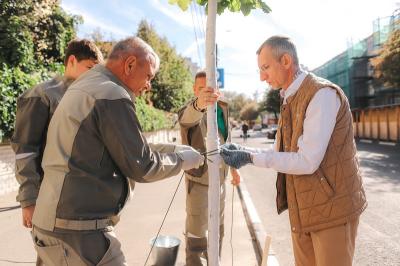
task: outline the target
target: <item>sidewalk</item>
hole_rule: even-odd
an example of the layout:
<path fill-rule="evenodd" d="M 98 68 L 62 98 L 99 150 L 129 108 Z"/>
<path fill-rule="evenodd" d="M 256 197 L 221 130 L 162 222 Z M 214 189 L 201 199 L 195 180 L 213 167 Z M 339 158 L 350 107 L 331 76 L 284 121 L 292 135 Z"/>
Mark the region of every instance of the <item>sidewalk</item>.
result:
<path fill-rule="evenodd" d="M 149 240 L 155 236 L 179 181 L 180 175 L 156 183 L 136 184 L 131 200 L 123 211 L 120 222 L 116 227 L 116 233 L 122 244 L 122 247 L 129 265 L 143 265 L 150 249 Z M 0 265 L 34 265 L 35 255 L 29 233 L 21 224 L 21 209 L 9 210 L 11 211 L 0 212 Z M 235 188 L 233 204 L 233 265 L 240 266 L 251 266 L 258 265 L 251 237 L 246 224 L 239 197 Z M 184 178 L 160 234 L 178 237 L 182 242 L 179 250 L 177 266 L 184 266 L 185 251 L 184 234 L 185 209 Z M 232 214 L 232 194 L 233 190 L 230 184 L 230 176 L 228 176 L 226 184 L 225 230 L 221 262 L 221 266 L 232 265 L 231 257 L 230 234 Z M 17 205 L 14 192 L 0 197 L 0 208 Z"/>

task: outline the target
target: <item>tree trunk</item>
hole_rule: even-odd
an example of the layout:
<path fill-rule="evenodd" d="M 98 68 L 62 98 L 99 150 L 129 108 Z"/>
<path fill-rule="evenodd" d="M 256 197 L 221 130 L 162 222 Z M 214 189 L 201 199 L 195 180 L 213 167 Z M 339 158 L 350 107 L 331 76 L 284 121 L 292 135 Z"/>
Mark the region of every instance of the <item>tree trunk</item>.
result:
<path fill-rule="evenodd" d="M 212 162 L 208 161 L 208 175 L 209 179 L 208 200 L 208 266 L 219 266 L 219 235 L 220 191 L 219 165 L 221 159 L 219 155 L 210 156 Z M 208 5 L 208 10 L 206 34 L 206 63 L 207 85 L 208 87 L 217 88 L 216 75 L 216 53 L 215 49 L 216 27 L 217 0 L 209 0 Z M 207 142 L 206 140 L 207 151 L 213 151 L 219 148 L 218 128 L 217 125 L 216 110 L 217 106 L 215 104 L 207 108 Z"/>

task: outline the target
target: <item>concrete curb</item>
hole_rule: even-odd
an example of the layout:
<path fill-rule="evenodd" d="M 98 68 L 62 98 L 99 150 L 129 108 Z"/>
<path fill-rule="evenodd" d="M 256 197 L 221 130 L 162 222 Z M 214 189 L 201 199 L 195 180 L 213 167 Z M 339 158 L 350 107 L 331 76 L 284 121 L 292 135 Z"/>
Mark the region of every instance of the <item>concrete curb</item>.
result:
<path fill-rule="evenodd" d="M 261 265 L 263 250 L 265 245 L 265 241 L 267 234 L 263 226 L 256 209 L 252 201 L 244 181 L 242 177 L 241 183 L 236 187 L 240 198 L 243 211 L 245 216 L 246 222 L 253 240 L 253 244 L 254 246 L 257 259 L 259 265 Z M 279 266 L 279 263 L 271 247 L 268 256 L 267 265 L 272 266 Z"/>

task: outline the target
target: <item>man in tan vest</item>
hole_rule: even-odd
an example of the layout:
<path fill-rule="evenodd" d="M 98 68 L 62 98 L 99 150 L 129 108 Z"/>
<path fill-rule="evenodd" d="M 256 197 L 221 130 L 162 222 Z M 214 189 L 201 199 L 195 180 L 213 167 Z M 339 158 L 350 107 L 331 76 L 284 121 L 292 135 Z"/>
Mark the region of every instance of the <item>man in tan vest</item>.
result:
<path fill-rule="evenodd" d="M 336 85 L 303 70 L 299 66 L 295 45 L 288 37 L 274 36 L 265 41 L 257 51 L 260 79 L 267 82 L 273 89 L 280 89 L 283 100 L 276 141 L 273 149 L 262 150 L 243 147 L 236 144 L 224 144 L 221 155 L 227 164 L 237 168 L 252 162 L 255 166 L 273 168 L 278 172 L 276 185 L 277 189 L 277 209 L 279 214 L 288 208 L 290 221 L 295 263 L 300 266 L 343 266 L 352 265 L 355 246 L 355 241 L 360 214 L 366 209 L 367 203 L 357 160 L 350 107 L 344 92 Z"/>

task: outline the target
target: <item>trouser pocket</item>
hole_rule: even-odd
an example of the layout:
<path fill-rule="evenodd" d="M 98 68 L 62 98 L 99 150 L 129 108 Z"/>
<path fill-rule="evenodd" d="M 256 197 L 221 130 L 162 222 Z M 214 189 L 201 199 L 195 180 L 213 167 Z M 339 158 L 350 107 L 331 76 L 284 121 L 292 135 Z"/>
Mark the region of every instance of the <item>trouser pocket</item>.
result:
<path fill-rule="evenodd" d="M 62 245 L 63 244 L 47 245 L 47 246 L 40 240 L 35 236 L 33 236 L 34 244 L 36 252 L 37 250 L 38 255 L 43 262 L 46 266 L 67 266 L 66 257 L 66 251 Z"/>
<path fill-rule="evenodd" d="M 121 249 L 121 245 L 114 232 L 112 231 L 110 232 L 104 232 L 104 236 L 107 240 L 109 244 L 108 248 L 106 252 L 100 261 L 96 266 L 127 266 L 127 263 L 123 253 Z"/>

